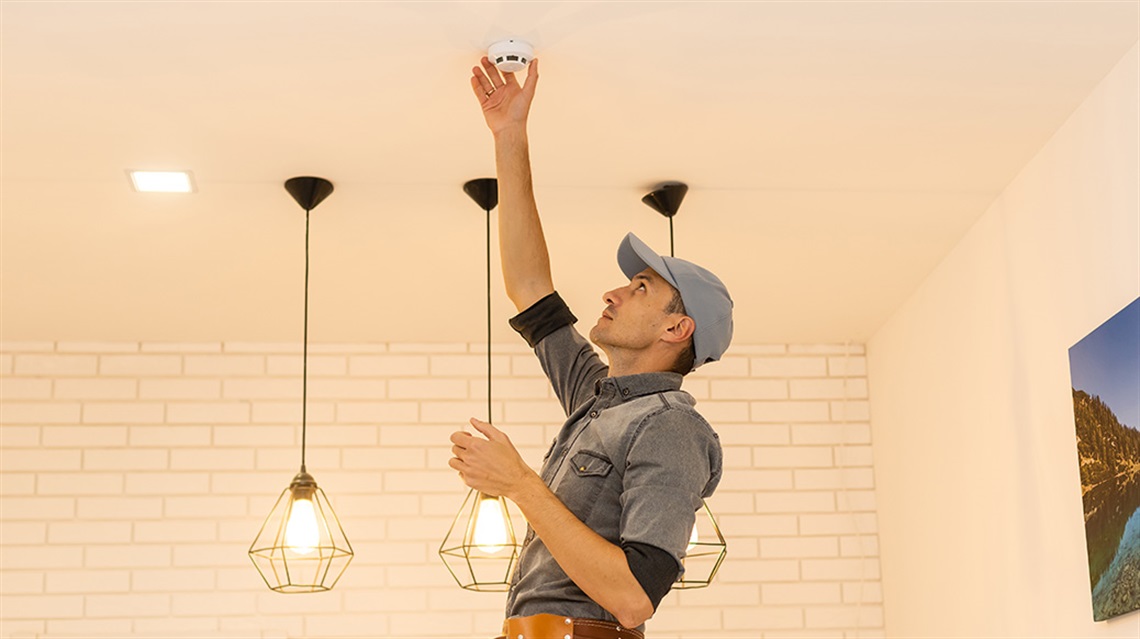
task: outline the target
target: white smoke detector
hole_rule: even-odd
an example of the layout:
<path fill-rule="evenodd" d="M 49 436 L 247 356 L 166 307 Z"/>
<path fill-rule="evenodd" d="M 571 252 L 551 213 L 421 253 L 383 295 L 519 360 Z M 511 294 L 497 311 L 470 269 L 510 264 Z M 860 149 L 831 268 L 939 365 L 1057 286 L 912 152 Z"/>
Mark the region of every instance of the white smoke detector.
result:
<path fill-rule="evenodd" d="M 533 48 L 530 43 L 516 39 L 509 39 L 494 43 L 489 47 L 487 57 L 499 70 L 505 73 L 512 73 L 524 70 L 533 57 Z"/>

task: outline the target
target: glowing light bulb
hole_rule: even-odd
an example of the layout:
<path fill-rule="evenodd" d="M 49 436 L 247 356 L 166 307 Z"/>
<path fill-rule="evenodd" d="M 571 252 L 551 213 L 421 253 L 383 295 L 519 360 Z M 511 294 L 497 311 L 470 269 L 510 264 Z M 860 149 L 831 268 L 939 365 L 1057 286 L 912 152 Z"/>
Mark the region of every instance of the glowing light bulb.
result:
<path fill-rule="evenodd" d="M 473 532 L 471 542 L 481 551 L 488 554 L 495 554 L 503 550 L 510 542 L 505 514 L 502 509 L 500 499 L 484 496 L 480 500 L 472 528 Z"/>
<path fill-rule="evenodd" d="M 694 524 L 688 546 L 687 547 L 686 552 L 691 552 L 696 546 L 699 542 L 698 532 L 696 524 Z"/>
<path fill-rule="evenodd" d="M 289 519 L 286 525 L 285 536 L 285 546 L 296 554 L 305 555 L 311 554 L 319 544 L 320 539 L 318 523 L 314 507 L 312 501 L 307 498 L 295 498 L 292 503 Z"/>

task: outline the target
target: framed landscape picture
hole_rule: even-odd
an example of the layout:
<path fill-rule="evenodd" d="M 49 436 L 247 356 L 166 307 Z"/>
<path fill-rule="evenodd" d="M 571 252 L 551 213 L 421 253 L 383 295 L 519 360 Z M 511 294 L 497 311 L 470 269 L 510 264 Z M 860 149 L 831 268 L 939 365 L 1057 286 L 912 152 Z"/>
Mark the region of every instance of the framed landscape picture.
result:
<path fill-rule="evenodd" d="M 1140 609 L 1140 429 L 1140 302 L 1138 298 L 1069 349 L 1077 444 L 1082 490 L 1091 593 L 1094 619 L 1099 621 Z"/>

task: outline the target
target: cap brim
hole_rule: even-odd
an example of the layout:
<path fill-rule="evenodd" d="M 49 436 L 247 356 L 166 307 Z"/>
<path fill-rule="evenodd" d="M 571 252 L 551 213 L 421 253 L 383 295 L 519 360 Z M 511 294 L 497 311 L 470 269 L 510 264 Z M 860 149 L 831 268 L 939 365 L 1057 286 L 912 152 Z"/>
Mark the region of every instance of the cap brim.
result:
<path fill-rule="evenodd" d="M 617 257 L 619 266 L 624 274 L 630 279 L 647 268 L 652 269 L 672 286 L 677 289 L 677 283 L 662 257 L 636 236 L 632 233 L 628 233 L 620 244 Z"/>

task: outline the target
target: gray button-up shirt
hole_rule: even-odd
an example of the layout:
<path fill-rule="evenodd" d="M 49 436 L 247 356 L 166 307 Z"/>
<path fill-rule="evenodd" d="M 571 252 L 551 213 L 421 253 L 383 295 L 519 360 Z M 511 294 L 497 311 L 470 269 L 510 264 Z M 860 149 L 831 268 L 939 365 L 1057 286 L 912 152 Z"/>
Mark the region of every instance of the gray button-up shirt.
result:
<path fill-rule="evenodd" d="M 712 494 L 722 473 L 722 452 L 716 433 L 694 408 L 695 400 L 680 388 L 683 376 L 668 371 L 610 378 L 607 369 L 588 341 L 569 324 L 545 336 L 535 346 L 535 351 L 568 417 L 544 458 L 540 476 L 569 510 L 599 535 L 617 546 L 630 541 L 651 545 L 667 551 L 681 565 L 702 498 Z M 505 609 L 508 617 L 545 613 L 617 621 L 613 616 L 583 593 L 559 566 L 539 537 L 529 527 Z"/>

